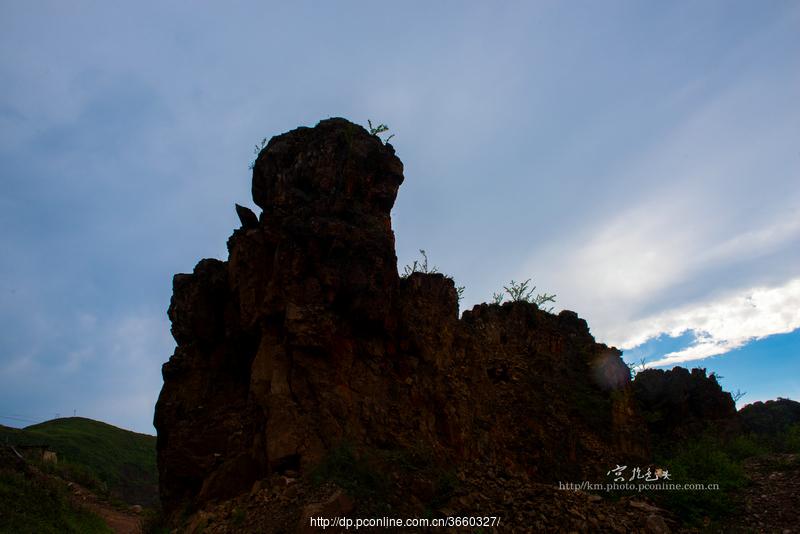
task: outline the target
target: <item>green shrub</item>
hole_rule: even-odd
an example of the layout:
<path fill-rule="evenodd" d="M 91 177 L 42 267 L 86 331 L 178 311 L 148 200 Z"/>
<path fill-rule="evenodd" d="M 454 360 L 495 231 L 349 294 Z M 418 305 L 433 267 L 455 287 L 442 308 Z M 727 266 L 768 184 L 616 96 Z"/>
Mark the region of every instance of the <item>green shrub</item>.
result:
<path fill-rule="evenodd" d="M 233 510 L 231 518 L 232 523 L 236 526 L 240 526 L 244 524 L 246 517 L 246 511 L 238 507 Z"/>
<path fill-rule="evenodd" d="M 719 440 L 705 436 L 698 439 L 685 442 L 680 446 L 674 455 L 659 460 L 659 465 L 670 472 L 671 478 L 670 482 L 680 484 L 718 484 L 719 490 L 669 490 L 659 491 L 657 496 L 665 500 L 668 508 L 676 512 L 688 522 L 698 522 L 705 517 L 719 518 L 728 513 L 732 504 L 730 492 L 746 485 L 747 479 L 740 461 L 736 461 Z M 739 454 L 755 453 L 759 448 L 746 441 L 742 441 L 737 444 Z"/>
<path fill-rule="evenodd" d="M 770 452 L 770 447 L 764 440 L 750 434 L 736 436 L 725 445 L 725 450 L 730 457 L 736 461 L 744 460 L 744 459 L 763 455 Z"/>
<path fill-rule="evenodd" d="M 692 491 L 686 490 L 667 490 L 657 492 L 653 497 L 663 500 L 666 507 L 676 512 L 685 520 L 696 523 L 706 516 L 714 519 L 724 517 L 733 504 L 731 496 L 734 491 L 745 486 L 748 482 L 743 462 L 749 458 L 769 458 L 772 470 L 794 469 L 797 463 L 769 455 L 777 453 L 800 453 L 800 424 L 795 424 L 777 434 L 744 434 L 725 440 L 708 435 L 681 443 L 669 454 L 662 455 L 657 461 L 660 466 L 670 471 L 672 482 L 683 484 L 691 483 L 718 484 L 719 490 Z"/>
<path fill-rule="evenodd" d="M 784 434 L 783 440 L 785 452 L 792 453 L 800 453 L 800 423 L 795 423 L 788 428 Z"/>
<path fill-rule="evenodd" d="M 553 306 L 546 309 L 542 308 L 543 305 L 549 302 L 554 304 L 556 295 L 554 294 L 548 295 L 547 293 L 535 294 L 536 286 L 530 287 L 531 278 L 521 282 L 517 282 L 512 279 L 509 285 L 502 288 L 508 296 L 511 302 L 527 302 L 535 304 L 544 311 L 552 314 Z M 503 303 L 505 296 L 502 292 L 493 293 L 493 303 L 499 305 Z"/>
<path fill-rule="evenodd" d="M 380 137 L 380 134 L 387 132 L 390 128 L 385 124 L 380 124 L 374 127 L 373 126 L 370 119 L 368 122 L 368 129 L 370 134 L 375 136 L 379 138 L 384 144 L 388 144 L 390 140 L 394 137 L 394 134 L 388 136 L 385 140 Z"/>

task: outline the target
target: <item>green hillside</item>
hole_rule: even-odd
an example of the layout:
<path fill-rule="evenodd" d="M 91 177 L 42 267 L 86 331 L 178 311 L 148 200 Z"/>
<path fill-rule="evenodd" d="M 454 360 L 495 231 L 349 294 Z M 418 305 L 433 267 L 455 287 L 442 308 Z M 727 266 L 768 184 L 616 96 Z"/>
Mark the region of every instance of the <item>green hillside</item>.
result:
<path fill-rule="evenodd" d="M 156 437 L 149 435 L 136 433 L 94 420 L 78 417 L 57 419 L 19 429 L 0 426 L 0 441 L 15 445 L 46 445 L 58 454 L 58 468 L 69 477 L 70 473 L 76 474 L 79 482 L 82 475 L 89 474 L 105 484 L 112 495 L 130 504 L 153 505 L 157 503 Z"/>
<path fill-rule="evenodd" d="M 23 463 L 17 462 L 11 450 L 4 445 L 0 445 L 0 534 L 19 534 L 111 534 L 111 530 L 101 518 L 88 510 L 78 506 L 70 499 L 68 490 L 63 482 L 27 470 Z"/>

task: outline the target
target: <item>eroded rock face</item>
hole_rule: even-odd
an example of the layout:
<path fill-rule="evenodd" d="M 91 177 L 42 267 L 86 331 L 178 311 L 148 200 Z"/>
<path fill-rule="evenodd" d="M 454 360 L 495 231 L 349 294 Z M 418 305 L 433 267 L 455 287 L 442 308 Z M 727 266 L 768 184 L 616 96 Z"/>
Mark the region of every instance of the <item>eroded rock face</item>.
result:
<path fill-rule="evenodd" d="M 722 389 L 713 374 L 707 376 L 705 369 L 695 368 L 690 371 L 681 367 L 676 367 L 671 370 L 647 369 L 637 374 L 633 383 L 634 391 L 640 410 L 647 421 L 649 432 L 654 440 L 667 444 L 673 441 L 691 437 L 696 437 L 706 430 L 711 430 L 723 434 L 729 434 L 739 430 L 739 423 L 734 402 L 730 394 Z"/>
<path fill-rule="evenodd" d="M 345 119 L 331 119 L 272 138 L 257 159 L 253 174 L 253 198 L 263 210 L 257 224 L 240 209 L 243 225 L 228 239 L 229 261 L 202 260 L 191 274 L 176 274 L 169 313 L 178 347 L 163 369 L 164 385 L 156 409 L 161 497 L 167 512 L 249 490 L 254 482 L 273 472 L 307 471 L 340 442 L 380 449 L 424 447 L 440 462 L 456 465 L 502 465 L 507 472 L 545 482 L 568 481 L 606 470 L 626 456 L 643 457 L 648 449 L 635 408 L 628 372 L 616 350 L 594 342 L 585 322 L 569 311 L 553 316 L 525 302 L 477 306 L 458 319 L 458 297 L 452 280 L 440 274 L 415 273 L 405 279 L 398 276 L 390 214 L 404 170 L 392 147 Z"/>

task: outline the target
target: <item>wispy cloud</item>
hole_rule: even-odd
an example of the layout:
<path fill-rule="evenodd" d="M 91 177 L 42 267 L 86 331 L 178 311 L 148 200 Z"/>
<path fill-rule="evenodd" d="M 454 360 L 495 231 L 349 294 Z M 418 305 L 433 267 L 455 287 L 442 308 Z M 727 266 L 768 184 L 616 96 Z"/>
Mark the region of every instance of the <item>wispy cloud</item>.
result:
<path fill-rule="evenodd" d="M 616 177 L 608 177 L 608 189 L 620 198 L 615 210 L 593 198 L 573 232 L 557 234 L 526 263 L 527 273 L 535 273 L 541 286 L 559 294 L 559 303 L 586 316 L 598 339 L 629 350 L 657 337 L 694 333 L 696 340 L 691 346 L 662 356 L 654 365 L 686 362 L 723 354 L 757 339 L 799 328 L 800 270 L 800 159 L 796 145 L 800 113 L 782 105 L 800 81 L 794 73 L 777 74 L 770 82 L 735 79 L 721 90 L 705 83 L 694 87 L 682 119 L 640 155 L 629 157 Z M 796 164 L 773 165 L 777 160 Z"/>

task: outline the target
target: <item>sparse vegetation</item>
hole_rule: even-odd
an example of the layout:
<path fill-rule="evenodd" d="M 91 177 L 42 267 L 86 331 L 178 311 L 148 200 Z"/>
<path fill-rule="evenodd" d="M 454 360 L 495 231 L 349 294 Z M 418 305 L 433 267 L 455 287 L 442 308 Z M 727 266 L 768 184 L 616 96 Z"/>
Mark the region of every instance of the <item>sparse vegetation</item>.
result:
<path fill-rule="evenodd" d="M 554 307 L 542 308 L 543 305 L 549 302 L 554 304 L 556 295 L 544 293 L 539 294 L 535 293 L 536 286 L 530 286 L 531 278 L 521 282 L 517 282 L 512 279 L 508 286 L 503 287 L 505 294 L 502 292 L 493 293 L 493 304 L 503 304 L 506 294 L 512 302 L 527 302 L 535 304 L 545 312 L 552 313 Z"/>
<path fill-rule="evenodd" d="M 434 274 L 439 272 L 437 267 L 433 266 L 434 267 L 429 266 L 428 258 L 425 250 L 421 249 L 419 251 L 422 256 L 422 260 L 415 260 L 410 264 L 405 266 L 401 277 L 407 277 L 414 273 Z"/>
<path fill-rule="evenodd" d="M 387 505 L 393 497 L 391 492 L 396 480 L 418 480 L 422 478 L 430 482 L 432 493 L 426 497 L 425 505 L 431 510 L 437 509 L 446 503 L 453 495 L 459 484 L 455 471 L 449 466 L 444 466 L 436 462 L 432 451 L 421 445 L 407 449 L 362 449 L 356 450 L 350 443 L 343 443 L 329 451 L 323 460 L 310 474 L 310 480 L 317 485 L 327 482 L 333 482 L 358 500 L 371 502 L 366 506 L 378 510 Z"/>
<path fill-rule="evenodd" d="M 737 391 L 731 394 L 732 398 L 733 398 L 734 402 L 737 402 L 743 398 L 747 393 L 746 391 L 742 391 L 738 388 Z"/>
<path fill-rule="evenodd" d="M 385 144 L 389 143 L 390 139 L 394 137 L 394 133 L 386 138 L 387 139 L 382 139 L 379 135 L 386 132 L 390 129 L 387 125 L 382 123 L 374 127 L 370 120 L 368 120 L 368 130 L 370 134 L 375 136 L 379 138 Z"/>
<path fill-rule="evenodd" d="M 800 422 L 789 427 L 787 431 L 785 432 L 785 436 L 783 440 L 786 451 L 792 453 L 800 453 Z"/>
<path fill-rule="evenodd" d="M 254 144 L 254 152 L 255 158 L 251 162 L 249 166 L 249 170 L 253 170 L 255 165 L 256 160 L 261 151 L 264 149 L 267 143 L 267 139 L 263 138 L 259 144 Z"/>
<path fill-rule="evenodd" d="M 626 364 L 630 370 L 630 374 L 632 379 L 638 373 L 643 371 L 647 369 L 647 357 L 641 357 L 638 362 L 629 362 L 631 363 L 626 362 Z"/>
<path fill-rule="evenodd" d="M 108 484 L 97 477 L 88 467 L 65 460 L 58 462 L 36 462 L 37 467 L 44 473 L 51 474 L 68 481 L 75 482 L 91 490 L 97 494 L 105 498 L 109 498 L 109 493 Z"/>
<path fill-rule="evenodd" d="M 231 520 L 234 526 L 239 527 L 244 524 L 246 517 L 246 510 L 237 507 L 233 511 L 231 516 Z"/>
<path fill-rule="evenodd" d="M 359 457 L 353 446 L 348 443 L 343 443 L 330 450 L 321 463 L 311 473 L 311 481 L 316 484 L 332 481 L 355 497 L 384 499 L 387 493 L 389 485 L 387 480 L 380 471 L 371 466 L 367 458 Z"/>
<path fill-rule="evenodd" d="M 440 272 L 436 266 L 430 266 L 428 260 L 425 250 L 421 249 L 419 251 L 422 257 L 422 260 L 415 260 L 410 264 L 406 265 L 401 275 L 402 278 L 406 278 L 414 273 L 435 274 Z M 460 303 L 463 298 L 463 294 L 465 290 L 465 286 L 455 286 L 458 302 Z M 452 276 L 445 275 L 446 278 L 453 280 Z"/>

